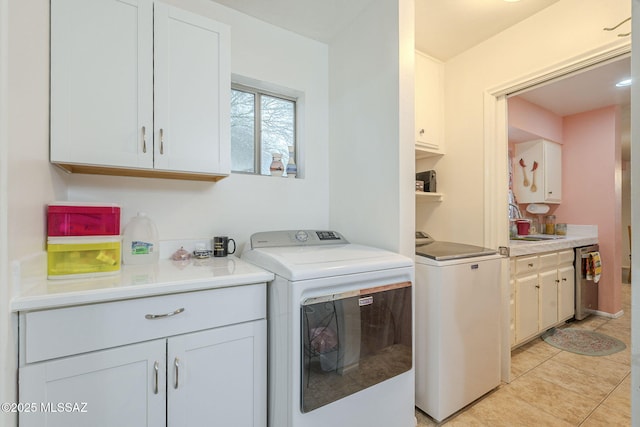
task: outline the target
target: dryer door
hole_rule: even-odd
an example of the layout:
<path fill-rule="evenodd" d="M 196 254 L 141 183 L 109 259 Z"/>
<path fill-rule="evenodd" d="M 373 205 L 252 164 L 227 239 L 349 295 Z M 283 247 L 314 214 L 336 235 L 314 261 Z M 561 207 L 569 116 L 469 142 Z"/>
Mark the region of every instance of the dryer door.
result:
<path fill-rule="evenodd" d="M 306 299 L 301 306 L 301 356 L 301 362 L 301 412 L 308 412 L 410 370 L 412 365 L 412 301 L 411 282 L 402 282 L 361 290 Z"/>

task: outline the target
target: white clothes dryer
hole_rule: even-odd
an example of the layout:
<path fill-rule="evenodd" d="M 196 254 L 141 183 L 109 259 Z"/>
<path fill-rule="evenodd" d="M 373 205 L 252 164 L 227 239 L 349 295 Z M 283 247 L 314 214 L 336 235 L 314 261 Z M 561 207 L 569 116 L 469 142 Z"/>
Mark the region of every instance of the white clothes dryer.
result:
<path fill-rule="evenodd" d="M 270 427 L 411 427 L 415 426 L 413 352 L 413 264 L 411 259 L 382 249 L 349 243 L 340 233 L 333 231 L 299 230 L 256 233 L 242 255 L 243 259 L 274 273 L 276 278 L 268 284 L 268 418 Z"/>

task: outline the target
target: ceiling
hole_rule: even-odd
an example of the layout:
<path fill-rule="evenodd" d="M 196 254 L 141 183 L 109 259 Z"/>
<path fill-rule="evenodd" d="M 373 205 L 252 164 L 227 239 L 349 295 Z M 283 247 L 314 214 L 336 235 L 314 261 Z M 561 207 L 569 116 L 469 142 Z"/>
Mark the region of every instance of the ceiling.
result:
<path fill-rule="evenodd" d="M 445 61 L 480 43 L 553 4 L 560 0 L 523 0 L 515 2 L 507 2 L 503 0 L 415 0 L 416 7 L 415 26 L 416 39 L 415 43 L 416 49 L 440 60 Z"/>
<path fill-rule="evenodd" d="M 515 2 L 507 2 L 503 0 L 415 0 L 416 49 L 443 61 L 449 59 L 560 0 L 523 0 Z M 316 40 L 327 43 L 339 32 L 350 24 L 373 0 L 241 0 L 214 0 L 218 3 L 277 26 Z"/>

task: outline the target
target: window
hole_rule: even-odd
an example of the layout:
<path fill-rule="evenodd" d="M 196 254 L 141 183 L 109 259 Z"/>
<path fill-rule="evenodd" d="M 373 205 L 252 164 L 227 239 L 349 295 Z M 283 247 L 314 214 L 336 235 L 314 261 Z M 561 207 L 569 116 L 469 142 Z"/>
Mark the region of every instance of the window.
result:
<path fill-rule="evenodd" d="M 296 99 L 282 95 L 276 94 L 237 84 L 233 84 L 231 94 L 231 171 L 255 174 L 270 175 L 269 168 L 274 154 L 280 154 L 282 162 L 285 166 L 289 159 L 289 152 L 296 153 Z"/>

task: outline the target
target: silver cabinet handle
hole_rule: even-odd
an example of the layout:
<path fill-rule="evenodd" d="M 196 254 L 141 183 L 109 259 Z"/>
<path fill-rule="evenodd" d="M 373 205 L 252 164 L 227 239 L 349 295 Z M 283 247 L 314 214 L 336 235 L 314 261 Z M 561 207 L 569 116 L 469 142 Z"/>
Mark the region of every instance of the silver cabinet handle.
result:
<path fill-rule="evenodd" d="M 174 360 L 175 376 L 174 385 L 174 389 L 178 389 L 179 385 L 179 370 L 180 366 L 179 363 L 179 359 L 176 357 Z"/>
<path fill-rule="evenodd" d="M 151 320 L 169 317 L 179 314 L 185 311 L 185 309 L 184 308 L 180 308 L 172 312 L 163 314 L 147 314 L 146 313 L 145 318 Z"/>
<path fill-rule="evenodd" d="M 160 153 L 161 155 L 164 154 L 164 150 L 163 145 L 164 140 L 163 135 L 164 133 L 162 128 L 161 127 L 159 131 L 160 141 Z"/>
<path fill-rule="evenodd" d="M 158 394 L 159 367 L 159 363 L 157 360 L 154 364 L 154 394 Z"/>
<path fill-rule="evenodd" d="M 145 153 L 147 152 L 146 143 L 146 127 L 144 126 L 142 126 L 142 131 L 143 149 L 143 153 Z"/>

